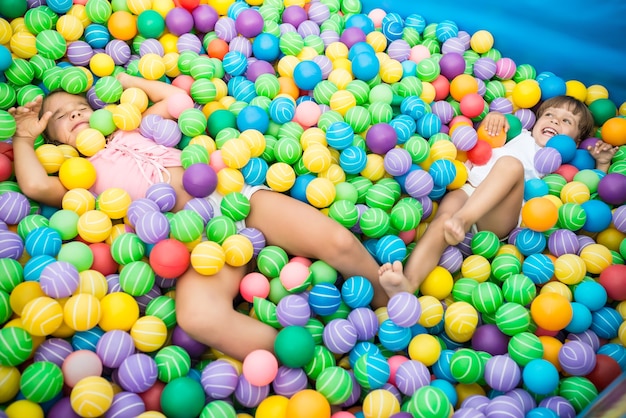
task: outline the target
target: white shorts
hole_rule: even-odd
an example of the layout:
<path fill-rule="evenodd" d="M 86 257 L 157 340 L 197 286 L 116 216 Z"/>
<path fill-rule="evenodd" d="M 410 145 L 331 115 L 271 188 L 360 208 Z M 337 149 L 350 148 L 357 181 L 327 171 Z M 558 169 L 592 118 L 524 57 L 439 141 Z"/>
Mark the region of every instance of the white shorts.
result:
<path fill-rule="evenodd" d="M 210 195 L 206 198 L 209 202 L 214 212 L 214 216 L 221 216 L 221 203 L 224 197 L 224 196 L 216 191 Z M 259 185 L 253 186 L 245 184 L 240 192 L 247 198 L 250 199 L 253 194 L 259 190 L 271 190 L 268 186 L 264 185 Z M 236 221 L 237 230 L 240 231 L 246 227 L 245 220 Z"/>

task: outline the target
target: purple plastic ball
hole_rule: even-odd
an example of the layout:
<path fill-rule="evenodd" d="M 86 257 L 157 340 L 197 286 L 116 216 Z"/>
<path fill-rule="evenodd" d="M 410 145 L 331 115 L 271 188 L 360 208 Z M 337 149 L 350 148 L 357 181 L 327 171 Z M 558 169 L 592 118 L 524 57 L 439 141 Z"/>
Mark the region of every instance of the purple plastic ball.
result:
<path fill-rule="evenodd" d="M 455 115 L 454 109 L 450 103 L 444 100 L 439 100 L 431 104 L 431 109 L 432 113 L 436 114 L 441 120 L 443 124 L 449 123 Z"/>
<path fill-rule="evenodd" d="M 486 407 L 489 403 L 490 399 L 486 396 L 477 394 L 469 396 L 463 400 L 461 404 L 461 408 L 472 408 L 482 412 Z"/>
<path fill-rule="evenodd" d="M 443 75 L 449 80 L 451 80 L 457 76 L 464 73 L 466 67 L 466 63 L 464 57 L 460 53 L 454 52 L 444 53 L 439 62 L 441 73 Z"/>
<path fill-rule="evenodd" d="M 249 227 L 241 229 L 238 233 L 248 238 L 251 242 L 253 246 L 253 255 L 256 256 L 266 245 L 266 241 L 264 236 L 262 232 L 255 228 Z"/>
<path fill-rule="evenodd" d="M 469 408 L 465 407 L 465 408 L 456 409 L 452 416 L 452 418 L 485 418 L 485 415 L 481 412 L 473 408 Z M 395 414 L 394 416 L 391 417 L 395 417 Z"/>
<path fill-rule="evenodd" d="M 548 408 L 556 412 L 559 417 L 564 418 L 572 418 L 576 417 L 576 410 L 569 401 L 565 398 L 561 396 L 551 396 L 545 398 L 540 401 L 539 406 Z"/>
<path fill-rule="evenodd" d="M 428 196 L 434 187 L 434 182 L 432 176 L 426 171 L 421 169 L 417 169 L 409 172 L 405 179 L 405 190 L 410 196 L 417 199 Z M 424 210 L 423 218 L 427 217 L 426 208 L 422 203 Z"/>
<path fill-rule="evenodd" d="M 456 148 L 463 151 L 467 151 L 471 149 L 475 146 L 478 139 L 477 132 L 473 127 L 461 125 L 455 129 L 452 133 L 451 138 L 452 143 L 456 146 Z"/>
<path fill-rule="evenodd" d="M 155 183 L 148 188 L 146 192 L 146 198 L 151 200 L 155 202 L 159 207 L 161 212 L 167 212 L 174 208 L 176 201 L 176 193 L 174 187 L 167 183 Z"/>
<path fill-rule="evenodd" d="M 140 57 L 150 53 L 156 54 L 162 57 L 164 54 L 164 47 L 157 39 L 151 38 L 143 41 L 140 46 L 139 51 Z"/>
<path fill-rule="evenodd" d="M 252 38 L 258 35 L 263 31 L 264 23 L 262 15 L 256 10 L 251 8 L 249 8 L 240 12 L 235 21 L 235 27 L 238 33 L 248 38 Z"/>
<path fill-rule="evenodd" d="M 228 361 L 218 359 L 206 365 L 202 371 L 201 376 L 201 384 L 203 387 L 206 394 L 213 399 L 225 399 L 229 397 L 233 394 L 238 383 L 238 373 L 234 366 Z"/>
<path fill-rule="evenodd" d="M 193 338 L 178 325 L 174 327 L 172 334 L 172 344 L 183 348 L 188 353 L 191 358 L 198 358 L 206 351 L 207 347 L 205 344 Z"/>
<path fill-rule="evenodd" d="M 389 57 L 396 60 L 400 62 L 406 61 L 410 57 L 411 48 L 409 44 L 403 39 L 397 39 L 393 41 L 388 45 L 387 53 Z"/>
<path fill-rule="evenodd" d="M 217 21 L 215 25 L 215 33 L 218 37 L 218 38 L 223 40 L 229 42 L 237 36 L 237 31 L 235 26 L 235 22 L 232 18 L 224 16 Z"/>
<path fill-rule="evenodd" d="M 566 229 L 558 229 L 551 234 L 548 239 L 548 248 L 553 256 L 559 257 L 564 254 L 577 254 L 580 246 L 579 242 L 575 233 Z"/>
<path fill-rule="evenodd" d="M 400 176 L 405 174 L 410 170 L 412 165 L 412 161 L 411 156 L 409 152 L 402 148 L 395 148 L 388 151 L 385 155 L 383 161 L 384 166 L 386 172 L 393 176 Z"/>
<path fill-rule="evenodd" d="M 512 418 L 525 418 L 525 413 L 520 402 L 516 399 L 505 395 L 501 395 L 491 399 L 489 403 L 483 411 L 487 417 L 506 416 Z"/>
<path fill-rule="evenodd" d="M 489 80 L 495 75 L 496 69 L 496 65 L 495 61 L 491 58 L 487 57 L 482 57 L 474 62 L 473 69 L 474 76 L 478 79 L 485 80 Z"/>
<path fill-rule="evenodd" d="M 183 175 L 183 187 L 191 196 L 198 197 L 206 197 L 215 191 L 217 184 L 217 175 L 212 167 L 205 163 L 196 163 L 188 166 Z"/>
<path fill-rule="evenodd" d="M 96 93 L 95 87 L 92 86 L 86 93 L 86 97 L 91 107 L 95 110 L 99 109 L 104 108 L 107 104 L 98 97 Z"/>
<path fill-rule="evenodd" d="M 180 141 L 182 137 L 182 134 L 178 124 L 176 121 L 168 119 L 162 119 L 156 123 L 154 129 L 152 139 L 158 144 L 168 147 L 173 147 L 177 145 Z"/>
<path fill-rule="evenodd" d="M 193 211 L 199 214 L 202 218 L 205 224 L 205 225 L 213 218 L 215 210 L 211 203 L 208 199 L 200 198 L 194 198 L 185 203 L 184 209 Z"/>
<path fill-rule="evenodd" d="M 320 26 L 314 22 L 309 20 L 305 20 L 298 26 L 297 31 L 303 39 L 309 36 L 319 36 L 320 32 Z"/>
<path fill-rule="evenodd" d="M 1 220 L 10 225 L 16 225 L 25 217 L 30 213 L 30 204 L 26 196 L 21 193 L 10 191 L 6 191 L 0 195 L 0 220 Z"/>
<path fill-rule="evenodd" d="M 613 224 L 617 230 L 623 233 L 626 233 L 626 205 L 622 205 L 614 210 L 612 216 L 612 220 Z"/>
<path fill-rule="evenodd" d="M 562 159 L 561 155 L 557 149 L 549 147 L 545 147 L 538 150 L 534 158 L 534 165 L 537 171 L 543 174 L 547 174 L 555 172 L 562 164 Z"/>
<path fill-rule="evenodd" d="M 201 4 L 192 10 L 192 16 L 194 20 L 195 27 L 199 32 L 203 33 L 207 33 L 213 31 L 216 24 L 219 18 L 217 11 L 211 6 L 207 4 Z"/>
<path fill-rule="evenodd" d="M 282 14 L 282 23 L 288 23 L 292 25 L 297 29 L 300 25 L 302 23 L 307 20 L 308 16 L 306 11 L 301 7 L 297 5 L 292 5 L 285 8 Z"/>
<path fill-rule="evenodd" d="M 328 47 L 331 43 L 340 41 L 340 35 L 336 32 L 332 30 L 326 29 L 320 33 L 320 37 L 324 43 L 325 47 Z"/>
<path fill-rule="evenodd" d="M 595 352 L 592 346 L 581 341 L 574 340 L 565 342 L 558 352 L 558 357 L 559 363 L 564 371 L 573 376 L 583 376 L 591 372 L 594 368 L 596 364 L 596 357 Z"/>
<path fill-rule="evenodd" d="M 146 354 L 142 353 L 137 353 L 130 356 L 123 360 L 117 371 L 117 379 L 120 386 L 124 389 L 131 392 L 136 393 L 144 392 L 153 386 L 157 379 L 158 375 L 157 365 L 154 359 Z"/>
<path fill-rule="evenodd" d="M 85 41 L 78 40 L 70 43 L 67 47 L 66 56 L 71 63 L 77 66 L 86 66 L 90 63 L 91 58 L 94 54 L 93 48 Z"/>
<path fill-rule="evenodd" d="M 401 327 L 411 327 L 416 324 L 420 317 L 421 313 L 421 306 L 419 300 L 413 293 L 405 292 L 400 292 L 390 298 L 387 307 L 387 311 L 390 319 L 397 325 Z"/>
<path fill-rule="evenodd" d="M 284 327 L 292 325 L 301 326 L 305 326 L 311 317 L 311 310 L 309 305 L 307 299 L 297 294 L 292 294 L 284 297 L 277 303 L 276 312 L 278 322 Z"/>
<path fill-rule="evenodd" d="M 179 36 L 186 33 L 190 33 L 193 28 L 194 24 L 194 20 L 192 15 L 189 11 L 184 8 L 180 7 L 175 7 L 168 12 L 165 18 L 165 22 L 167 27 L 172 34 Z"/>
<path fill-rule="evenodd" d="M 314 22 L 319 25 L 320 25 L 325 21 L 329 19 L 330 15 L 330 11 L 327 5 L 321 2 L 313 2 L 309 3 L 308 15 L 308 19 Z"/>
<path fill-rule="evenodd" d="M 487 360 L 484 376 L 485 380 L 489 386 L 496 390 L 505 392 L 514 389 L 518 384 L 521 378 L 521 371 L 519 365 L 507 355 L 495 355 Z"/>
<path fill-rule="evenodd" d="M 81 418 L 74 410 L 71 404 L 71 401 L 69 395 L 58 400 L 49 410 L 46 415 L 49 418 Z"/>
<path fill-rule="evenodd" d="M 605 202 L 612 205 L 621 205 L 626 203 L 626 176 L 619 173 L 608 173 L 599 180 L 597 192 L 601 199 Z"/>
<path fill-rule="evenodd" d="M 441 52 L 445 55 L 452 53 L 462 54 L 467 49 L 465 45 L 464 41 L 457 37 L 452 37 L 445 40 L 441 46 Z"/>
<path fill-rule="evenodd" d="M 185 33 L 178 38 L 177 43 L 177 48 L 178 52 L 189 51 L 200 53 L 202 50 L 202 43 L 200 39 L 194 34 L 189 33 Z"/>
<path fill-rule="evenodd" d="M 254 83 L 258 77 L 264 74 L 268 74 L 275 75 L 275 70 L 271 63 L 264 60 L 258 59 L 248 65 L 246 72 L 246 78 Z"/>
<path fill-rule="evenodd" d="M 131 50 L 129 45 L 125 42 L 117 39 L 112 39 L 105 47 L 105 53 L 111 57 L 116 65 L 123 65 L 127 63 L 130 58 L 131 54 Z"/>
<path fill-rule="evenodd" d="M 111 405 L 104 415 L 104 418 L 129 418 L 138 416 L 147 410 L 144 401 L 139 395 L 135 393 L 123 391 L 115 394 Z"/>
<path fill-rule="evenodd" d="M 344 354 L 349 352 L 356 344 L 358 340 L 357 330 L 348 319 L 337 318 L 330 321 L 324 328 L 322 336 L 323 337 L 324 345 L 332 352 L 336 354 Z"/>
<path fill-rule="evenodd" d="M 360 307 L 355 309 L 354 309 L 349 313 L 347 318 L 353 325 L 357 333 L 357 341 L 366 341 L 372 338 L 376 335 L 379 326 L 378 319 L 374 311 L 366 307 Z"/>
<path fill-rule="evenodd" d="M 438 265 L 444 268 L 450 272 L 450 273 L 454 273 L 460 270 L 463 262 L 463 255 L 461 251 L 458 247 L 454 246 L 448 246 L 444 251 L 439 260 Z"/>
<path fill-rule="evenodd" d="M 496 111 L 505 114 L 511 114 L 513 111 L 513 105 L 511 101 L 507 98 L 502 97 L 498 97 L 493 99 L 489 106 L 490 111 Z"/>
<path fill-rule="evenodd" d="M 366 137 L 366 144 L 371 151 L 378 154 L 384 154 L 396 146 L 398 140 L 396 131 L 390 124 L 380 122 L 373 125 L 367 130 Z"/>
<path fill-rule="evenodd" d="M 427 367 L 422 362 L 414 360 L 406 360 L 397 368 L 395 376 L 395 382 L 398 389 L 405 395 L 410 396 L 421 387 L 429 385 L 431 379 L 430 373 Z"/>
<path fill-rule="evenodd" d="M 331 59 L 324 55 L 316 55 L 313 59 L 314 62 L 317 63 L 320 68 L 322 72 L 322 77 L 323 79 L 327 79 L 333 69 L 333 65 Z"/>
<path fill-rule="evenodd" d="M 536 121 L 536 116 L 532 110 L 524 108 L 525 109 L 519 109 L 514 113 L 518 118 L 522 124 L 522 128 L 529 130 L 533 127 Z"/>
<path fill-rule="evenodd" d="M 474 333 L 471 341 L 473 350 L 484 351 L 492 355 L 501 355 L 507 353 L 508 349 L 508 337 L 503 333 L 499 329 L 495 324 L 485 324 L 478 327 L 477 328 Z"/>
<path fill-rule="evenodd" d="M 155 114 L 150 114 L 143 117 L 140 124 L 139 129 L 141 134 L 146 138 L 153 139 L 156 126 L 163 118 L 159 115 Z"/>
<path fill-rule="evenodd" d="M 66 357 L 74 351 L 73 348 L 69 342 L 60 338 L 50 338 L 41 343 L 34 353 L 34 361 L 46 361 L 51 362 L 61 367 Z"/>
<path fill-rule="evenodd" d="M 155 244 L 160 241 L 168 238 L 170 230 L 169 222 L 167 218 L 163 213 L 156 211 L 150 211 L 152 212 L 147 212 L 138 218 L 135 224 L 135 232 L 142 241 L 148 244 Z"/>
<path fill-rule="evenodd" d="M 130 225 L 134 226 L 140 217 L 146 213 L 151 212 L 159 212 L 160 210 L 159 206 L 153 200 L 146 198 L 140 198 L 132 201 L 128 208 L 127 213 L 127 218 Z"/>
<path fill-rule="evenodd" d="M 531 410 L 537 406 L 536 402 L 533 396 L 526 390 L 522 388 L 516 388 L 512 390 L 507 392 L 506 391 L 506 395 L 519 401 L 522 406 L 525 413 Z"/>
<path fill-rule="evenodd" d="M 269 395 L 270 389 L 270 385 L 257 386 L 253 385 L 247 380 L 242 373 L 239 377 L 235 392 L 235 399 L 243 406 L 247 408 L 253 408 L 257 406 Z"/>
<path fill-rule="evenodd" d="M 111 330 L 104 333 L 96 345 L 96 353 L 100 358 L 104 366 L 111 368 L 118 368 L 126 358 L 135 353 L 135 347 L 134 342 L 131 336 L 128 332 L 121 330 Z"/>
<path fill-rule="evenodd" d="M 340 41 L 345 44 L 349 49 L 355 44 L 359 42 L 366 42 L 366 35 L 363 30 L 357 27 L 351 27 L 344 30 L 340 36 Z"/>
<path fill-rule="evenodd" d="M 296 393 L 307 388 L 308 384 L 308 377 L 302 368 L 289 368 L 284 366 L 280 366 L 272 383 L 272 387 L 275 393 L 282 396 L 290 397 Z"/>
<path fill-rule="evenodd" d="M 54 298 L 62 298 L 71 296 L 75 292 L 79 285 L 80 281 L 79 273 L 76 267 L 72 264 L 66 261 L 59 260 L 47 265 L 42 271 L 40 275 L 40 285 L 45 294 Z"/>

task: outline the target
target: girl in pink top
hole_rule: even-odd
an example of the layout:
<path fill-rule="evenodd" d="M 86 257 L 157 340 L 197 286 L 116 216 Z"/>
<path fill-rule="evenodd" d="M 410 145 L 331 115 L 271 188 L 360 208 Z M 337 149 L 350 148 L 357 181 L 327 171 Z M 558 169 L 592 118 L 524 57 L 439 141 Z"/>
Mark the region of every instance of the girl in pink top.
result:
<path fill-rule="evenodd" d="M 359 275 L 368 278 L 374 286 L 375 294 L 372 305 L 378 307 L 386 305 L 388 297 L 378 281 L 378 264 L 361 243 L 351 232 L 315 208 L 287 195 L 268 190 L 258 190 L 250 196 L 251 209 L 245 225 L 258 229 L 264 234 L 267 244 L 279 246 L 290 254 L 324 261 L 333 267 L 345 278 Z M 178 324 L 193 338 L 215 349 L 240 360 L 253 350 L 264 349 L 272 351 L 277 330 L 234 309 L 233 302 L 239 292 L 239 282 L 252 266 L 232 267 L 227 264 L 215 275 L 207 278 L 191 268 L 176 281 L 176 311 Z M 78 133 L 89 127 L 89 118 L 93 111 L 84 97 L 60 92 L 51 95 L 42 103 L 41 97 L 23 106 L 9 110 L 17 121 L 17 130 L 13 138 L 15 174 L 22 192 L 31 199 L 52 206 L 60 207 L 66 190 L 57 177 L 48 175 L 36 156 L 33 145 L 36 138 L 44 131 L 49 140 L 75 146 Z M 169 182 L 177 192 L 175 211 L 182 209 L 191 198 L 182 185 L 183 169 L 180 164 L 179 151 L 146 143 L 146 139 L 134 132 L 125 132 L 113 138 L 105 149 L 91 159 L 97 170 L 98 180 L 93 190 L 98 193 L 110 186 L 128 188 L 133 197 L 141 197 L 149 179 Z M 124 88 L 137 87 L 146 92 L 153 103 L 143 114 L 157 114 L 165 118 L 171 118 L 167 111 L 166 98 L 185 91 L 172 85 L 131 76 L 121 73 L 118 77 Z"/>

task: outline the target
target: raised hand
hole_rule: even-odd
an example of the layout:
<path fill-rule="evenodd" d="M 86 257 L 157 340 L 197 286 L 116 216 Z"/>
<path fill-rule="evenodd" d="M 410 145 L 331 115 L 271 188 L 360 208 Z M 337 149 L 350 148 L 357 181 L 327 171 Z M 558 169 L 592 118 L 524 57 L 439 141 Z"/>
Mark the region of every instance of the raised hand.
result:
<path fill-rule="evenodd" d="M 14 135 L 14 139 L 34 141 L 46 128 L 52 112 L 45 112 L 40 119 L 39 114 L 42 104 L 42 96 L 38 96 L 36 99 L 22 106 L 10 108 L 8 111 L 14 118 L 16 122 L 17 128 Z"/>
<path fill-rule="evenodd" d="M 504 133 L 508 131 L 510 127 L 507 119 L 504 114 L 497 112 L 489 112 L 481 122 L 486 132 L 493 136 L 500 134 L 504 129 Z"/>

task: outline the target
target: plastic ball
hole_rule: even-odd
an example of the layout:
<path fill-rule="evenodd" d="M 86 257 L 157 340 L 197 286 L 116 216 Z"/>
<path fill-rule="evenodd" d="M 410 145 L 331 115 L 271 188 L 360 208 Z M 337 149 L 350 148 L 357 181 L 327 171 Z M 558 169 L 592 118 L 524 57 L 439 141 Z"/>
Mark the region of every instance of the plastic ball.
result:
<path fill-rule="evenodd" d="M 190 377 L 185 376 L 174 379 L 165 385 L 162 393 L 160 402 L 163 412 L 168 416 L 190 417 L 199 416 L 205 404 L 205 394 L 201 384 L 196 380 Z M 186 411 L 183 413 L 180 411 Z"/>
<path fill-rule="evenodd" d="M 558 331 L 566 327 L 572 319 L 573 311 L 570 302 L 564 297 L 556 293 L 546 292 L 538 295 L 531 304 L 530 312 L 533 319 L 541 328 L 551 331 Z"/>
<path fill-rule="evenodd" d="M 292 416 L 295 418 L 330 418 L 331 414 L 331 408 L 327 399 L 320 393 L 311 389 L 304 389 L 294 394 L 288 401 L 286 410 L 287 416 Z"/>
<path fill-rule="evenodd" d="M 150 265 L 156 274 L 165 278 L 176 278 L 183 274 L 188 269 L 190 261 L 190 256 L 189 252 L 184 244 L 177 240 L 171 239 L 166 239 L 156 243 L 150 252 Z"/>
<path fill-rule="evenodd" d="M 619 117 L 613 117 L 604 122 L 600 130 L 601 134 L 602 140 L 607 143 L 614 146 L 620 146 L 626 144 L 626 119 Z"/>
<path fill-rule="evenodd" d="M 139 316 L 139 307 L 136 301 L 131 295 L 121 292 L 108 294 L 102 298 L 100 302 L 102 315 L 98 325 L 105 331 L 117 329 L 127 331 L 129 331 Z"/>
<path fill-rule="evenodd" d="M 108 30 L 114 38 L 124 41 L 128 41 L 135 37 L 137 33 L 137 17 L 129 12 L 123 10 L 119 10 L 112 13 L 107 22 L 106 20 Z"/>
<path fill-rule="evenodd" d="M 114 394 L 112 384 L 102 377 L 98 376 L 90 376 L 82 379 L 73 387 L 70 396 L 72 409 L 82 416 L 99 416 L 106 412 L 110 407 L 112 403 Z"/>
<path fill-rule="evenodd" d="M 599 275 L 599 282 L 606 291 L 609 298 L 619 301 L 626 300 L 626 291 L 624 291 L 624 285 L 626 269 L 623 265 L 612 265 L 605 268 Z"/>
<path fill-rule="evenodd" d="M 542 359 L 533 359 L 524 368 L 522 373 L 523 381 L 526 386 L 532 392 L 541 395 L 545 395 L 551 393 L 556 389 L 559 382 L 559 375 L 557 369 L 549 361 Z"/>

